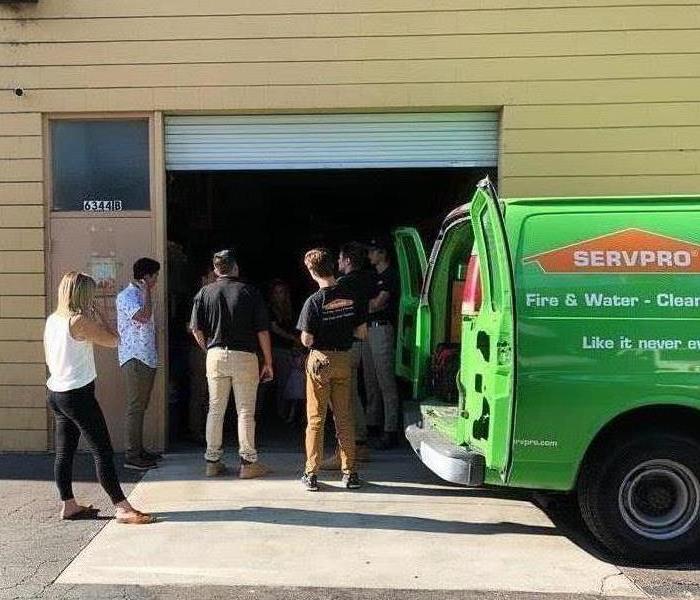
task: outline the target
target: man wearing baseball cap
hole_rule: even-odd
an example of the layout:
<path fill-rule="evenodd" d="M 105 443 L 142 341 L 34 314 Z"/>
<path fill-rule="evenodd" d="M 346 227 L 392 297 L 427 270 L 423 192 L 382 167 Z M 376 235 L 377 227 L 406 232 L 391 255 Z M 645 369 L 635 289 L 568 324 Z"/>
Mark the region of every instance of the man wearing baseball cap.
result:
<path fill-rule="evenodd" d="M 216 280 L 202 288 L 195 297 L 190 326 L 197 343 L 207 354 L 206 369 L 209 392 L 209 409 L 206 426 L 207 449 L 205 455 L 207 476 L 221 476 L 227 471 L 221 459 L 223 455 L 223 425 L 230 392 L 233 387 L 238 417 L 238 430 L 240 465 L 239 477 L 245 479 L 263 476 L 270 470 L 259 462 L 255 444 L 255 412 L 258 382 L 271 380 L 273 376 L 268 312 L 261 295 L 256 288 L 239 280 L 239 270 L 234 251 L 228 248 L 214 254 L 213 263 Z M 257 352 L 259 347 L 263 353 L 263 366 L 259 367 Z"/>
<path fill-rule="evenodd" d="M 367 427 L 377 430 L 382 427 L 383 431 L 377 443 L 377 448 L 384 449 L 395 447 L 398 443 L 399 421 L 399 397 L 394 373 L 395 365 L 395 332 L 400 292 L 400 278 L 391 260 L 390 249 L 392 245 L 391 240 L 376 236 L 368 242 L 368 258 L 376 272 L 375 291 L 369 303 L 368 337 L 363 356 L 364 381 L 367 398 Z"/>

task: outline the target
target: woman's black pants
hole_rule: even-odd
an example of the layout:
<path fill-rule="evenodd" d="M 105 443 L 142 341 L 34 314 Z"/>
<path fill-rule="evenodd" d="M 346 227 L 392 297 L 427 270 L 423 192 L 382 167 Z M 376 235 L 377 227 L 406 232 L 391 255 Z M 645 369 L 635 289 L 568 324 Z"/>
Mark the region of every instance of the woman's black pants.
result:
<path fill-rule="evenodd" d="M 95 397 L 95 386 L 92 382 L 84 387 L 64 392 L 49 391 L 48 402 L 55 415 L 56 425 L 55 443 L 56 449 L 54 473 L 61 500 L 66 501 L 74 498 L 72 487 L 73 460 L 81 434 L 94 459 L 99 482 L 115 504 L 124 500 L 125 498 L 117 477 L 114 462 L 114 455 L 106 423 L 100 407 Z"/>

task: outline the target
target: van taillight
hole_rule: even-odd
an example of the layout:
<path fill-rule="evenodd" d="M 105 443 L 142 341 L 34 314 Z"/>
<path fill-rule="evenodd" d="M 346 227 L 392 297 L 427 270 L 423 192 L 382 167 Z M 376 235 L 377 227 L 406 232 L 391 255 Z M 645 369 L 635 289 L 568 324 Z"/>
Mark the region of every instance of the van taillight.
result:
<path fill-rule="evenodd" d="M 477 315 L 480 309 L 482 299 L 480 275 L 479 258 L 477 255 L 471 255 L 468 262 L 467 269 L 466 279 L 463 291 L 462 306 L 462 315 Z"/>

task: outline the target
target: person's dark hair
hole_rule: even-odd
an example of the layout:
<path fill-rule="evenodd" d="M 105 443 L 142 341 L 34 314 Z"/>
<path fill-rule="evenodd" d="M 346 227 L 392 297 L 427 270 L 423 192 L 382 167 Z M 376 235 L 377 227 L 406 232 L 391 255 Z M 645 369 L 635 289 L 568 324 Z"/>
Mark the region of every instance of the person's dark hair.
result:
<path fill-rule="evenodd" d="M 231 272 L 237 263 L 235 253 L 233 249 L 225 249 L 217 252 L 213 255 L 213 266 L 219 273 L 224 274 Z"/>
<path fill-rule="evenodd" d="M 159 262 L 150 258 L 144 257 L 137 260 L 133 265 L 133 273 L 134 279 L 138 280 L 142 279 L 146 276 L 152 276 L 158 273 L 161 267 Z"/>
<path fill-rule="evenodd" d="M 334 259 L 332 254 L 328 249 L 322 248 L 317 248 L 310 250 L 305 254 L 304 261 L 305 266 L 315 274 L 320 277 L 331 277 L 335 274 L 334 267 Z"/>
<path fill-rule="evenodd" d="M 364 267 L 367 256 L 367 247 L 355 241 L 351 241 L 341 246 L 340 253 L 349 260 L 350 264 L 354 270 L 359 270 Z"/>

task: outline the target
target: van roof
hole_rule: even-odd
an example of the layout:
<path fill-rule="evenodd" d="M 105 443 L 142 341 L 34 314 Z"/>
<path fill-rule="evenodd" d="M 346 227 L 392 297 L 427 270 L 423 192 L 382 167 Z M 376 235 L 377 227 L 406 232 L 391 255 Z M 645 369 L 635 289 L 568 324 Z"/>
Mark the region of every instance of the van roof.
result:
<path fill-rule="evenodd" d="M 549 197 L 527 198 L 500 198 L 500 201 L 510 205 L 514 204 L 521 205 L 563 204 L 570 205 L 575 204 L 579 205 L 606 204 L 664 204 L 668 203 L 690 205 L 700 205 L 700 195 L 660 195 L 650 196 L 605 196 L 583 197 Z"/>

